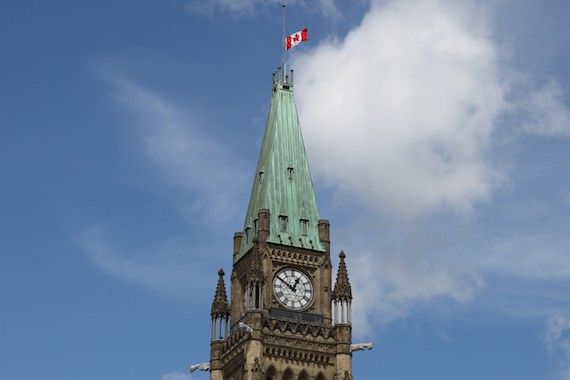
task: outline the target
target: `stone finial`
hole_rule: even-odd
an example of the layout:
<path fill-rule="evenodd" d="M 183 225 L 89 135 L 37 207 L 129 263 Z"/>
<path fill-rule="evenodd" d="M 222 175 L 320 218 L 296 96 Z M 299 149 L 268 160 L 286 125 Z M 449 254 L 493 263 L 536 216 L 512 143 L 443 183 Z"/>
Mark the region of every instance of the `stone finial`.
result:
<path fill-rule="evenodd" d="M 224 273 L 223 269 L 219 269 L 218 276 L 219 276 L 214 298 L 213 301 L 211 311 L 211 318 L 221 318 L 229 316 L 230 310 L 226 294 L 224 279 Z"/>
<path fill-rule="evenodd" d="M 346 255 L 342 250 L 339 255 L 340 261 L 333 293 L 333 300 L 346 301 L 352 301 L 352 292 L 345 261 Z"/>

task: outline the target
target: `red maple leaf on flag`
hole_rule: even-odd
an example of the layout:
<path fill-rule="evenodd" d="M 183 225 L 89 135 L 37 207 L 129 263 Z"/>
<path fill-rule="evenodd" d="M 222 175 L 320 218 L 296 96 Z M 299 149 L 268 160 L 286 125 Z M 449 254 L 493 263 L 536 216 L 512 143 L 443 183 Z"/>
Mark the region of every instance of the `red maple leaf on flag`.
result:
<path fill-rule="evenodd" d="M 293 34 L 286 37 L 286 46 L 287 50 L 297 45 L 301 42 L 308 40 L 308 30 L 309 29 L 305 28 Z"/>

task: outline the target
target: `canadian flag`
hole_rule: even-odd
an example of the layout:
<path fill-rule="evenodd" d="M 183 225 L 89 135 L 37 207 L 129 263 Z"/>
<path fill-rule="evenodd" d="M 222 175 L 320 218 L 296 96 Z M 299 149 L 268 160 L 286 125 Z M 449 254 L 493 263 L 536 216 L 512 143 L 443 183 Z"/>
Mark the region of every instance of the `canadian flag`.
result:
<path fill-rule="evenodd" d="M 309 29 L 306 28 L 286 37 L 286 46 L 287 50 L 295 46 L 304 41 L 307 41 L 308 37 L 308 30 Z"/>

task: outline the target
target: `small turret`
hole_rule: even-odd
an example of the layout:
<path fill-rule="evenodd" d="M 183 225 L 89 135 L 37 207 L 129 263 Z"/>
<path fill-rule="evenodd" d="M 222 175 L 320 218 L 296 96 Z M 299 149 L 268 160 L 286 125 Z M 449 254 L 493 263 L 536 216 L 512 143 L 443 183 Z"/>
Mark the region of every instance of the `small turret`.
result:
<path fill-rule="evenodd" d="M 212 329 L 212 340 L 221 340 L 228 336 L 229 330 L 229 325 L 230 308 L 227 299 L 224 278 L 224 272 L 221 268 L 218 273 L 218 281 L 211 309 Z"/>
<path fill-rule="evenodd" d="M 332 298 L 333 314 L 333 320 L 335 324 L 351 324 L 351 312 L 352 292 L 345 261 L 346 255 L 342 250 L 339 255 L 340 261 Z"/>

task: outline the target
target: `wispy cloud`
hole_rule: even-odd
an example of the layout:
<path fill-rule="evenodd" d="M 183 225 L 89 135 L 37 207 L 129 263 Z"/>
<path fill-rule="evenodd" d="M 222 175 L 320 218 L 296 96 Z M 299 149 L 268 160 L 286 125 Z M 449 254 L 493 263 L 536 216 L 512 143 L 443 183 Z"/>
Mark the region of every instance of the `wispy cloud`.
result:
<path fill-rule="evenodd" d="M 489 273 L 497 273 L 517 276 L 533 280 L 544 280 L 553 281 L 570 279 L 570 239 L 562 233 L 541 229 L 537 231 L 516 231 L 506 236 L 499 237 L 482 244 L 482 252 L 474 258 L 477 262 L 472 264 Z"/>
<path fill-rule="evenodd" d="M 151 291 L 177 298 L 187 298 L 191 293 L 187 290 L 199 288 L 204 284 L 208 284 L 212 277 L 207 275 L 197 263 L 196 256 L 192 254 L 196 249 L 196 243 L 177 239 L 162 241 L 152 247 L 143 248 L 123 243 L 121 237 L 114 236 L 109 230 L 101 226 L 94 226 L 83 231 L 74 238 L 76 243 L 99 270 L 122 281 L 146 288 Z"/>
<path fill-rule="evenodd" d="M 570 137 L 570 112 L 564 101 L 564 94 L 561 87 L 558 83 L 551 81 L 536 91 L 532 92 L 527 100 L 520 104 L 522 116 L 527 116 L 523 126 L 528 132 L 549 137 Z"/>
<path fill-rule="evenodd" d="M 570 317 L 559 315 L 555 315 L 547 320 L 543 337 L 544 342 L 554 361 L 556 374 L 556 378 L 563 380 L 570 380 Z"/>
<path fill-rule="evenodd" d="M 188 374 L 186 374 L 178 372 L 172 372 L 167 374 L 166 374 L 161 377 L 161 380 L 188 380 L 192 377 Z"/>
<path fill-rule="evenodd" d="M 186 3 L 186 10 L 192 12 L 207 16 L 211 16 L 218 12 L 227 12 L 240 15 L 251 14 L 261 7 L 266 8 L 270 6 L 275 7 L 284 2 L 281 0 L 194 0 Z M 291 0 L 285 3 L 289 5 L 296 4 L 303 6 L 308 10 L 316 10 L 322 13 L 324 17 L 329 17 L 335 19 L 340 16 L 340 12 L 337 7 L 334 0 L 311 0 L 307 1 Z"/>
<path fill-rule="evenodd" d="M 242 216 L 242 212 L 234 207 L 246 184 L 241 167 L 242 163 L 230 152 L 229 148 L 204 133 L 207 128 L 194 117 L 192 110 L 184 110 L 160 95 L 139 85 L 107 66 L 98 67 L 100 75 L 111 85 L 111 97 L 120 106 L 123 113 L 131 117 L 125 132 L 138 151 L 140 161 L 148 163 L 149 173 L 159 186 L 175 189 L 174 201 L 191 229 L 196 231 L 191 242 L 187 237 L 174 236 L 165 240 L 158 240 L 149 247 L 142 247 L 127 236 L 118 236 L 112 232 L 112 220 L 87 228 L 75 236 L 75 240 L 82 250 L 101 271 L 120 279 L 161 293 L 179 297 L 188 296 L 187 289 L 200 287 L 210 279 L 203 270 L 210 265 L 220 265 L 219 261 L 215 264 L 204 258 L 203 252 L 207 249 L 220 252 L 231 243 L 212 243 L 210 235 L 218 235 Z M 219 256 L 210 254 L 206 257 L 213 260 Z M 226 235 L 231 239 L 231 232 Z"/>
<path fill-rule="evenodd" d="M 133 124 L 139 128 L 134 128 L 133 138 L 141 142 L 142 146 L 141 152 L 143 157 L 150 161 L 156 169 L 159 176 L 169 184 L 181 188 L 185 193 L 184 201 L 189 220 L 204 220 L 219 223 L 237 218 L 239 211 L 234 209 L 235 201 L 246 184 L 242 169 L 243 165 L 229 149 L 229 147 L 205 133 L 206 127 L 197 121 L 191 109 L 183 111 L 171 102 L 155 93 L 117 74 L 111 74 L 107 71 L 107 78 L 113 85 L 113 97 L 127 110 L 133 112 Z"/>

